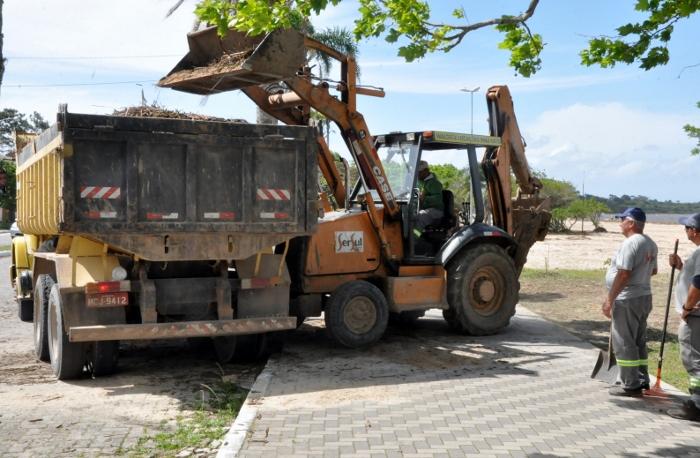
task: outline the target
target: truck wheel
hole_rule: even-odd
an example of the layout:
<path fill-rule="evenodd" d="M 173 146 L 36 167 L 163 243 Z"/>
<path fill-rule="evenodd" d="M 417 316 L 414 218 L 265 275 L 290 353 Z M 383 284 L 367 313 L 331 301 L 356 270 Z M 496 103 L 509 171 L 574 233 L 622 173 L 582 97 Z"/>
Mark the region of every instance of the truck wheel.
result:
<path fill-rule="evenodd" d="M 514 313 L 519 297 L 518 293 L 519 285 L 513 260 L 500 247 L 490 244 L 481 244 L 468 249 L 458 255 L 448 266 L 448 280 L 447 297 L 450 307 L 448 323 L 452 323 L 459 331 L 474 335 L 490 335 L 498 332 L 507 326 Z"/>
<path fill-rule="evenodd" d="M 119 352 L 119 341 L 96 341 L 91 344 L 87 356 L 87 368 L 93 377 L 98 377 L 110 375 L 116 372 L 118 364 Z"/>
<path fill-rule="evenodd" d="M 64 328 L 63 307 L 58 285 L 53 285 L 49 296 L 48 307 L 48 326 L 49 346 L 51 365 L 55 376 L 60 380 L 65 380 L 78 378 L 82 373 L 86 357 L 85 347 L 83 343 L 70 342 L 69 337 Z"/>
<path fill-rule="evenodd" d="M 231 361 L 233 357 L 236 350 L 237 344 L 237 336 L 221 336 L 219 337 L 215 337 L 212 339 L 214 350 L 216 358 L 219 363 L 227 363 Z"/>
<path fill-rule="evenodd" d="M 403 327 L 411 327 L 415 325 L 419 319 L 425 315 L 425 310 L 409 310 L 411 311 L 397 312 L 391 312 L 389 316 L 389 322 L 395 325 Z"/>
<path fill-rule="evenodd" d="M 37 278 L 33 294 L 33 312 L 34 316 L 33 325 L 35 356 L 40 360 L 46 362 L 50 361 L 48 334 L 48 305 L 50 293 L 54 283 L 53 278 L 46 274 L 40 274 Z"/>
<path fill-rule="evenodd" d="M 344 346 L 351 348 L 356 348 L 372 344 L 381 338 L 385 331 L 388 323 L 389 312 L 386 299 L 379 288 L 365 281 L 354 281 L 345 284 L 336 289 L 330 296 L 324 312 L 326 328 L 334 340 Z"/>
<path fill-rule="evenodd" d="M 18 315 L 20 320 L 24 322 L 33 322 L 33 315 L 34 301 L 31 299 L 21 298 L 17 300 L 18 302 Z"/>

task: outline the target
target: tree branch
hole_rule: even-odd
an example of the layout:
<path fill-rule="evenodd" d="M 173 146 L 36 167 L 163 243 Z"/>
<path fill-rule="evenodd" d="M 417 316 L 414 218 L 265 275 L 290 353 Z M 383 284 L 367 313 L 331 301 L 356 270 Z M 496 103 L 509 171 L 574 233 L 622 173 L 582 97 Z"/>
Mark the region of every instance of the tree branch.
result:
<path fill-rule="evenodd" d="M 435 28 L 447 26 L 459 32 L 452 35 L 446 35 L 444 38 L 448 41 L 454 41 L 454 43 L 444 49 L 450 50 L 459 44 L 468 33 L 481 28 L 497 25 L 508 24 L 524 24 L 534 13 L 540 0 L 531 0 L 531 1 L 526 11 L 517 16 L 509 16 L 505 15 L 500 17 L 464 26 L 456 26 L 425 23 Z M 431 36 L 435 36 L 433 32 L 429 32 Z"/>

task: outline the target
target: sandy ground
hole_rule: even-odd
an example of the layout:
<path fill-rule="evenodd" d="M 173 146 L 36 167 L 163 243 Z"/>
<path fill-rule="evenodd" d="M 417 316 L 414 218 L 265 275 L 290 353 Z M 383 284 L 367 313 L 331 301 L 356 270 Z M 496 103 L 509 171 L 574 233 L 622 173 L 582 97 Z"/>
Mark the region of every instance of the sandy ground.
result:
<path fill-rule="evenodd" d="M 623 239 L 618 222 L 611 221 L 601 223 L 607 232 L 598 233 L 592 232 L 593 226 L 589 223 L 584 224 L 584 231 L 582 235 L 580 222 L 573 227 L 577 232 L 566 234 L 549 234 L 543 242 L 537 242 L 530 250 L 526 267 L 536 269 L 606 269 L 610 259 L 615 253 Z M 679 247 L 678 252 L 681 258 L 685 258 L 693 251 L 694 247 L 687 239 L 683 227 L 677 224 L 668 224 L 648 223 L 645 228 L 645 232 L 656 242 L 659 248 L 659 273 L 671 272 L 667 260 L 667 255 L 672 253 L 675 240 L 679 238 Z"/>

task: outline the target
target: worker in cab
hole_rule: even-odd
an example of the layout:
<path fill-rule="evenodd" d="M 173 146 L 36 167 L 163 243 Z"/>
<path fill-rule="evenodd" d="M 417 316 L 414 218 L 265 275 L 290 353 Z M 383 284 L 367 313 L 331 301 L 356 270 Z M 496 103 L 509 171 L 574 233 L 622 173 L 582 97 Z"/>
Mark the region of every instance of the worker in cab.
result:
<path fill-rule="evenodd" d="M 442 193 L 443 189 L 443 185 L 429 169 L 429 165 L 425 160 L 420 160 L 418 167 L 418 185 L 420 193 L 419 196 L 419 210 L 417 216 L 416 229 L 421 232 L 426 227 L 440 222 L 444 214 L 444 205 Z"/>

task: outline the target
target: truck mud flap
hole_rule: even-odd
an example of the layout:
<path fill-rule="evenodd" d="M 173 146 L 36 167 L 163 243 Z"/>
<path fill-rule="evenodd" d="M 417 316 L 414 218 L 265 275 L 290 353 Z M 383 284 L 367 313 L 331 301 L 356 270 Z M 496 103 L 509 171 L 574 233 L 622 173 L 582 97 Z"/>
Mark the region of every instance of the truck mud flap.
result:
<path fill-rule="evenodd" d="M 71 342 L 80 342 L 114 340 L 143 340 L 177 338 L 200 337 L 230 336 L 254 334 L 296 329 L 296 317 L 280 317 L 278 318 L 256 318 L 216 321 L 177 322 L 144 324 L 110 325 L 80 326 L 70 327 L 69 338 Z"/>

